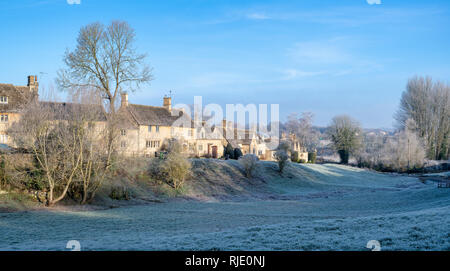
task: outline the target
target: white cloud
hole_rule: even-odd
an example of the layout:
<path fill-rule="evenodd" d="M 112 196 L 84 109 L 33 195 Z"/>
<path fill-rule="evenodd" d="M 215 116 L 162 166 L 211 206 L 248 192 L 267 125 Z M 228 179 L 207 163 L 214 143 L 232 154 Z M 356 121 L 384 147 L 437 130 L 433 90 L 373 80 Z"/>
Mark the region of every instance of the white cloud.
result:
<path fill-rule="evenodd" d="M 306 42 L 300 42 L 295 44 L 294 47 L 289 50 L 289 55 L 299 62 L 304 63 L 314 63 L 318 64 L 322 63 L 337 63 L 346 62 L 351 57 L 345 51 L 338 46 L 332 43 L 332 41 L 310 41 Z"/>
<path fill-rule="evenodd" d="M 265 14 L 261 13 L 249 13 L 251 14 L 247 14 L 246 16 L 248 19 L 259 20 L 266 20 L 271 18 Z"/>
<path fill-rule="evenodd" d="M 243 80 L 242 76 L 237 75 L 237 74 L 222 72 L 208 72 L 210 73 L 205 73 L 191 77 L 187 83 L 188 86 L 199 88 L 205 88 L 220 85 L 226 85 L 235 83 L 240 81 Z"/>
<path fill-rule="evenodd" d="M 326 74 L 326 72 L 324 71 L 312 72 L 295 69 L 287 69 L 283 71 L 283 72 L 285 76 L 282 78 L 285 80 L 289 80 L 298 78 L 311 77 Z"/>
<path fill-rule="evenodd" d="M 81 4 L 81 0 L 67 0 L 67 3 L 70 5 L 78 4 L 77 5 Z"/>
<path fill-rule="evenodd" d="M 375 5 L 373 4 L 380 5 L 382 3 L 381 0 L 367 0 L 367 3 L 370 5 Z"/>

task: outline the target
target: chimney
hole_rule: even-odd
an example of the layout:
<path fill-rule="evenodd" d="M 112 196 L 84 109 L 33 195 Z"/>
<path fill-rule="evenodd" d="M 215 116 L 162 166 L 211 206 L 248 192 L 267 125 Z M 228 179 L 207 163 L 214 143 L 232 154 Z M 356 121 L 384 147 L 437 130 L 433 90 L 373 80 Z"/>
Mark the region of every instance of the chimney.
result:
<path fill-rule="evenodd" d="M 124 93 L 121 93 L 121 107 L 127 107 L 129 103 L 128 102 L 128 94 L 126 92 L 122 92 Z"/>
<path fill-rule="evenodd" d="M 227 136 L 227 121 L 228 120 L 224 119 L 222 121 L 222 136 L 227 139 L 228 139 Z"/>
<path fill-rule="evenodd" d="M 39 85 L 37 80 L 37 76 L 33 76 L 32 75 L 28 76 L 28 82 L 27 86 L 29 87 L 30 91 L 38 91 L 38 87 Z"/>
<path fill-rule="evenodd" d="M 172 109 L 171 101 L 171 97 L 167 96 L 164 96 L 163 101 L 163 107 L 167 109 L 170 113 Z"/>

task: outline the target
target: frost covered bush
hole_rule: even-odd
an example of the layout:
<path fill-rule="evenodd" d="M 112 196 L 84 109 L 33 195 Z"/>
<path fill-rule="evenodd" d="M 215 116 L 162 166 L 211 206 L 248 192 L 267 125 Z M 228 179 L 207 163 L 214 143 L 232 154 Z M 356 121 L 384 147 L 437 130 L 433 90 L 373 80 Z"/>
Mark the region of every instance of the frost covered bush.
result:
<path fill-rule="evenodd" d="M 289 154 L 290 146 L 288 142 L 281 142 L 278 147 L 277 150 L 274 155 L 279 167 L 279 172 L 281 173 L 284 171 L 283 170 L 289 161 Z"/>
<path fill-rule="evenodd" d="M 397 171 L 405 171 L 413 169 L 422 168 L 424 164 L 425 156 L 425 150 L 423 145 L 415 133 L 407 130 L 399 133 L 391 139 L 388 139 L 382 150 L 381 163 L 382 164 Z"/>
<path fill-rule="evenodd" d="M 190 161 L 180 153 L 172 152 L 168 154 L 166 159 L 161 163 L 160 168 L 161 173 L 165 176 L 167 184 L 174 188 L 175 190 L 179 190 L 183 185 L 185 181 L 187 176 L 190 174 L 192 166 Z"/>
<path fill-rule="evenodd" d="M 358 166 L 361 167 L 372 168 L 381 171 L 392 171 L 401 172 L 420 169 L 423 168 L 425 160 L 426 153 L 424 145 L 421 140 L 412 129 L 406 129 L 391 136 L 365 136 L 363 143 L 363 149 L 357 156 Z"/>
<path fill-rule="evenodd" d="M 243 154 L 241 150 L 242 149 L 236 148 L 235 147 L 234 154 L 234 159 L 238 160 L 239 158 L 243 156 Z"/>
<path fill-rule="evenodd" d="M 279 172 L 282 173 L 285 167 L 289 161 L 288 162 L 289 157 L 288 153 L 284 150 L 282 149 L 278 149 L 275 154 L 275 158 L 278 164 L 279 168 Z"/>
<path fill-rule="evenodd" d="M 308 155 L 308 162 L 315 164 L 316 162 L 317 157 L 317 153 L 315 152 L 309 152 Z"/>
<path fill-rule="evenodd" d="M 153 177 L 158 184 L 165 183 L 170 186 L 176 190 L 179 190 L 183 185 L 186 179 L 191 172 L 192 165 L 188 158 L 181 153 L 182 147 L 180 143 L 176 140 L 170 140 L 164 149 L 169 153 L 164 157 L 158 158 L 153 159 L 150 164 L 148 170 L 149 175 Z"/>
<path fill-rule="evenodd" d="M 121 186 L 115 186 L 117 187 L 112 187 L 111 190 L 109 197 L 112 199 L 117 200 L 130 200 L 131 196 L 131 194 L 129 190 L 125 187 Z"/>
<path fill-rule="evenodd" d="M 224 157 L 227 159 L 234 159 L 234 150 L 231 144 L 229 143 L 228 143 L 224 150 Z"/>
<path fill-rule="evenodd" d="M 299 153 L 297 151 L 293 151 L 291 154 L 291 161 L 294 162 L 299 162 Z"/>
<path fill-rule="evenodd" d="M 251 178 L 252 177 L 254 172 L 258 165 L 258 162 L 259 160 L 257 156 L 252 154 L 247 154 L 245 155 L 239 159 L 240 164 L 244 167 L 246 177 L 249 178 Z"/>

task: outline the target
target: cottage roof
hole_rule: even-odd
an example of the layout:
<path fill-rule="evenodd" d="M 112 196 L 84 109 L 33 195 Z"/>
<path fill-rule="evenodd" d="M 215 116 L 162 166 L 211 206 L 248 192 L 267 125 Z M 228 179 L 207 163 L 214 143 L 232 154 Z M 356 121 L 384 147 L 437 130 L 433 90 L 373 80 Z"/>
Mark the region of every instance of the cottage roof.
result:
<path fill-rule="evenodd" d="M 174 109 L 170 112 L 169 110 L 164 107 L 159 107 L 133 104 L 129 104 L 126 108 L 131 114 L 139 125 L 149 125 L 170 126 L 179 123 L 184 125 L 185 128 L 187 123 L 192 128 L 192 122 L 189 116 L 185 115 L 182 111 Z"/>
<path fill-rule="evenodd" d="M 0 103 L 0 112 L 9 113 L 14 113 L 18 112 L 24 108 L 30 101 L 35 99 L 38 95 L 36 91 L 31 91 L 29 87 L 23 86 L 15 86 L 11 84 L 0 84 L 0 96 L 4 96 L 8 97 L 8 103 Z"/>
<path fill-rule="evenodd" d="M 38 103 L 43 109 L 47 109 L 55 115 L 51 117 L 57 120 L 70 120 L 78 117 L 83 115 L 92 121 L 107 121 L 106 115 L 104 109 L 101 105 L 91 104 L 84 104 L 61 102 L 54 102 L 42 101 Z"/>

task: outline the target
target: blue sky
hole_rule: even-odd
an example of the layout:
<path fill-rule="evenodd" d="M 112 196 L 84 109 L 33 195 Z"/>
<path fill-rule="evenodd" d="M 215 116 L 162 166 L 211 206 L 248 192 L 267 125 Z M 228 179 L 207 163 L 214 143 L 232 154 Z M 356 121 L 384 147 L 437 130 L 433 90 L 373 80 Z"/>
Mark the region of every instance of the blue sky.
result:
<path fill-rule="evenodd" d="M 197 1 L 81 0 L 80 4 L 69 5 L 66 0 L 0 0 L 0 82 L 24 85 L 28 74 L 38 74 L 42 86 L 53 85 L 57 70 L 63 67 L 62 57 L 66 49 L 73 49 L 80 26 L 97 21 L 107 24 L 114 19 L 127 20 L 137 33 L 137 49 L 148 54 L 148 62 L 154 68 L 155 81 L 130 96 L 130 102 L 154 105 L 162 105 L 162 96 L 172 90 L 175 103 L 193 104 L 193 95 L 203 95 L 203 103 L 233 104 L 242 103 L 279 103 L 282 120 L 291 112 L 314 112 L 316 125 L 326 126 L 334 115 L 346 113 L 356 118 L 367 128 L 392 127 L 394 114 L 408 78 L 417 75 L 428 75 L 449 83 L 450 71 L 450 2 L 444 0 L 402 1 L 382 0 L 380 4 L 369 5 L 367 0 L 275 1 Z"/>

